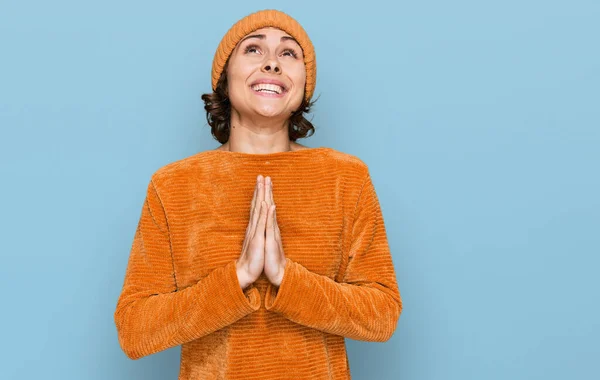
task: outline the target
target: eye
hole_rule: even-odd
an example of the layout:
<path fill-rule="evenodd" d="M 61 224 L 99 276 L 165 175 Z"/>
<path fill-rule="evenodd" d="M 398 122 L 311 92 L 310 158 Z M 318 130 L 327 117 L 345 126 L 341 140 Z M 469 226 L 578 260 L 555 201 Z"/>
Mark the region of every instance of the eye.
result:
<path fill-rule="evenodd" d="M 253 44 L 248 45 L 244 50 L 244 53 L 248 53 L 252 50 L 257 50 L 258 46 Z"/>
<path fill-rule="evenodd" d="M 247 54 L 251 52 L 258 51 L 259 47 L 260 46 L 253 44 L 249 44 L 251 45 L 246 46 L 244 50 L 244 53 Z M 289 53 L 289 56 L 291 56 L 295 58 L 298 58 L 298 54 L 295 50 L 291 48 L 288 48 L 284 50 L 283 54 Z"/>
<path fill-rule="evenodd" d="M 283 53 L 290 52 L 292 57 L 297 58 L 298 56 L 298 55 L 294 49 L 290 48 L 287 49 L 283 51 L 285 52 Z"/>

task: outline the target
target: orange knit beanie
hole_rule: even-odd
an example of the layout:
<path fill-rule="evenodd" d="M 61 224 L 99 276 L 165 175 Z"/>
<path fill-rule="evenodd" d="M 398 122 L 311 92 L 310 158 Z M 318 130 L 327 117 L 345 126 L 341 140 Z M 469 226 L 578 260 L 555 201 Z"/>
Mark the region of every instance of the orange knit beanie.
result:
<path fill-rule="evenodd" d="M 313 94 L 316 82 L 316 59 L 313 45 L 306 32 L 298 22 L 284 12 L 272 9 L 266 9 L 251 14 L 236 22 L 228 31 L 222 39 L 217 49 L 213 60 L 212 69 L 212 90 L 216 90 L 217 83 L 227 60 L 237 44 L 244 36 L 253 31 L 265 27 L 276 27 L 288 33 L 297 40 L 303 50 L 304 62 L 306 69 L 305 99 L 309 101 Z"/>

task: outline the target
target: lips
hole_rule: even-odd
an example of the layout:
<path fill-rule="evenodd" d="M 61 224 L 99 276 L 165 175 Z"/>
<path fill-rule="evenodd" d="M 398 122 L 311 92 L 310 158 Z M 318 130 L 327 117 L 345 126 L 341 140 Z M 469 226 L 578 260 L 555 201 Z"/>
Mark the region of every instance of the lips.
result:
<path fill-rule="evenodd" d="M 277 85 L 269 84 L 259 84 L 252 86 L 252 88 L 255 92 L 268 94 L 274 94 L 279 95 L 283 93 L 284 92 L 283 88 Z"/>
<path fill-rule="evenodd" d="M 250 87 L 255 91 L 264 93 L 268 93 L 275 94 L 275 93 L 280 94 L 287 92 L 287 88 L 284 83 L 278 80 L 274 79 L 269 79 L 263 78 L 265 79 L 259 79 L 251 83 Z"/>

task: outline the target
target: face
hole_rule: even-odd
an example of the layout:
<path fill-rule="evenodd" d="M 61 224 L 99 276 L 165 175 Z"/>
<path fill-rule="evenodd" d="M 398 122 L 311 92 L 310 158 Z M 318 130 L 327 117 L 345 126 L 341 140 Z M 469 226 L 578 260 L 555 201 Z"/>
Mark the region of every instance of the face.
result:
<path fill-rule="evenodd" d="M 303 55 L 300 45 L 287 33 L 277 28 L 267 27 L 252 32 L 240 40 L 230 57 L 227 73 L 229 98 L 232 106 L 232 112 L 236 112 L 242 116 L 256 117 L 257 115 L 265 117 L 287 119 L 293 111 L 297 110 L 303 100 L 306 77 L 306 72 Z M 270 81 L 274 83 L 260 83 Z"/>

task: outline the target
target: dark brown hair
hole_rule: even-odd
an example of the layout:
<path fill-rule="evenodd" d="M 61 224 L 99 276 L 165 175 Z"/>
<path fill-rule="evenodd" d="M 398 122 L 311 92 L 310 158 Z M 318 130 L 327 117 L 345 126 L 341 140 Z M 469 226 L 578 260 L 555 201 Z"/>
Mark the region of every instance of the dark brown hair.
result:
<path fill-rule="evenodd" d="M 228 87 L 226 71 L 229 63 L 229 58 L 224 67 L 214 92 L 203 94 L 201 97 L 205 104 L 206 115 L 207 121 L 211 128 L 211 133 L 216 140 L 223 144 L 228 141 L 230 133 L 230 126 L 231 104 L 228 95 L 227 87 Z M 290 141 L 295 141 L 300 138 L 305 138 L 313 135 L 315 129 L 312 123 L 304 117 L 303 113 L 309 113 L 316 100 L 312 101 L 308 101 L 304 98 L 298 109 L 292 113 L 289 119 L 288 133 Z"/>

